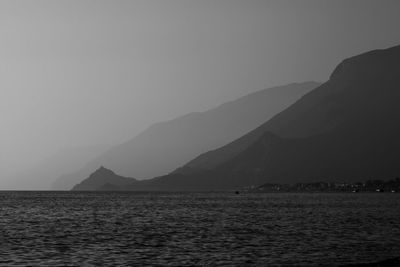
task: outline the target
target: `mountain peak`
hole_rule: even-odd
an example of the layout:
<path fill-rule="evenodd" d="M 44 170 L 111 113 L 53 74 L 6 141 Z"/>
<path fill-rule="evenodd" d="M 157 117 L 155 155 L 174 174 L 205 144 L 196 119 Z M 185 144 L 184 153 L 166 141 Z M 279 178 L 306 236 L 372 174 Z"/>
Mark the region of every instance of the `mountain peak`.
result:
<path fill-rule="evenodd" d="M 102 175 L 106 174 L 111 175 L 109 174 L 114 175 L 116 174 L 111 170 L 101 165 L 92 175 L 102 174 Z"/>
<path fill-rule="evenodd" d="M 101 165 L 96 171 L 92 173 L 89 177 L 73 187 L 73 190 L 93 190 L 110 191 L 117 190 L 118 186 L 124 186 L 136 182 L 137 179 L 120 176 L 114 173 L 112 170 L 108 169 Z M 115 186 L 113 187 L 109 185 Z"/>

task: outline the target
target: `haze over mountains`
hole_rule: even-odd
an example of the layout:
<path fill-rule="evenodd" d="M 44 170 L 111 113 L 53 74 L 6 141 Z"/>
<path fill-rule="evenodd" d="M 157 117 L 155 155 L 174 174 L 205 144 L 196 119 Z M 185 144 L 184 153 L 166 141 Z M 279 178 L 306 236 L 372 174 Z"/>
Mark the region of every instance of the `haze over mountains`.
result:
<path fill-rule="evenodd" d="M 398 123 L 400 118 L 400 46 L 387 49 L 371 51 L 345 60 L 338 65 L 328 81 L 303 97 L 288 108 L 249 133 L 222 147 L 199 156 L 171 174 L 132 184 L 124 189 L 136 190 L 224 190 L 270 182 L 290 183 L 316 181 L 357 181 L 372 178 L 387 179 L 400 175 L 400 138 L 400 127 Z"/>
<path fill-rule="evenodd" d="M 384 50 L 376 50 L 344 60 L 335 70 L 328 81 L 318 88 L 304 97 L 286 110 L 248 134 L 228 145 L 217 150 L 203 154 L 187 164 L 179 171 L 184 173 L 192 169 L 210 169 L 230 159 L 246 148 L 266 132 L 270 132 L 282 138 L 303 138 L 336 130 L 340 127 L 348 127 L 353 128 L 355 124 L 365 121 L 370 124 L 372 129 L 368 129 L 367 133 L 376 128 L 377 118 L 384 123 L 388 114 L 382 114 L 389 107 L 393 100 L 398 100 L 398 90 L 391 88 L 398 88 L 398 82 L 396 76 L 400 73 L 398 68 L 399 46 Z"/>
<path fill-rule="evenodd" d="M 305 94 L 321 84 L 314 82 L 306 82 L 302 83 L 295 83 L 263 90 L 247 95 L 238 99 L 221 105 L 205 112 L 191 113 L 172 120 L 155 124 L 132 139 L 110 149 L 90 162 L 83 168 L 74 173 L 62 176 L 53 184 L 53 188 L 58 190 L 69 189 L 100 166 L 109 168 L 121 175 L 139 179 L 150 178 L 168 173 L 202 153 L 217 148 L 230 142 L 252 130 L 289 106 Z"/>
<path fill-rule="evenodd" d="M 6 177 L 10 177 L 8 183 L 8 188 L 17 188 L 20 190 L 47 190 L 51 188 L 51 184 L 53 183 L 55 178 L 61 176 L 59 175 L 69 173 L 73 169 L 78 169 L 83 167 L 85 163 L 91 160 L 108 149 L 108 146 L 102 145 L 98 145 L 96 146 L 91 146 L 77 147 L 61 150 L 54 154 L 40 161 L 38 164 L 27 170 L 15 170 L 15 173 L 3 176 Z"/>
<path fill-rule="evenodd" d="M 397 123 L 400 118 L 400 109 L 397 103 L 400 99 L 400 46 L 384 50 L 377 50 L 344 60 L 335 70 L 328 81 L 304 97 L 289 108 L 255 130 L 232 143 L 217 150 L 202 155 L 187 164 L 180 171 L 184 173 L 186 169 L 211 169 L 223 163 L 227 164 L 224 168 L 234 165 L 236 170 L 261 168 L 264 176 L 281 181 L 284 175 L 286 179 L 298 177 L 304 179 L 317 179 L 321 177 L 340 178 L 364 178 L 368 175 L 374 176 L 379 175 L 387 176 L 389 168 L 391 175 L 395 175 L 399 170 L 396 165 L 391 165 L 395 159 L 393 153 L 399 150 L 396 135 L 400 128 Z M 254 158 L 256 150 L 263 148 L 264 152 L 258 151 L 265 158 L 260 162 L 261 157 Z M 243 154 L 234 159 L 238 154 L 245 150 Z M 242 166 L 246 160 L 250 165 Z M 258 140 L 258 145 L 254 145 L 254 140 Z M 377 168 L 373 172 L 370 168 Z"/>
<path fill-rule="evenodd" d="M 341 60 L 373 49 L 394 46 L 400 41 L 400 1 L 384 0 L 323 1 L 319 0 L 290 1 L 268 0 L 224 0 L 184 1 L 180 0 L 92 1 L 60 1 L 43 0 L 39 1 L 0 1 L 0 14 L 2 30 L 0 80 L 0 190 L 24 190 L 69 189 L 102 165 L 120 175 L 142 179 L 168 174 L 204 153 L 218 148 L 244 135 L 265 122 L 267 117 L 247 130 L 213 147 L 204 147 L 180 160 L 173 158 L 173 153 L 166 152 L 169 168 L 162 160 L 151 162 L 154 153 L 137 158 L 138 171 L 132 171 L 126 162 L 112 159 L 121 155 L 124 148 L 110 154 L 112 165 L 93 159 L 105 153 L 99 152 L 84 158 L 79 156 L 53 163 L 53 156 L 61 159 L 65 149 L 102 145 L 112 148 L 132 139 L 157 122 L 165 122 L 194 111 L 207 111 L 227 102 L 261 89 L 303 81 L 327 81 L 334 68 Z M 96 164 L 84 166 L 93 160 Z M 199 116 L 191 114 L 189 120 Z"/>

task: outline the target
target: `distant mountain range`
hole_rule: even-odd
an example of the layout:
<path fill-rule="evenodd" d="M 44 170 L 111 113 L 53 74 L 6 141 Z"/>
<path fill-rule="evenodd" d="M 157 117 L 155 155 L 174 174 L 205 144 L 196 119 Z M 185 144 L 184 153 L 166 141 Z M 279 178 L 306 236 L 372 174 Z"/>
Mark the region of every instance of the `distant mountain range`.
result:
<path fill-rule="evenodd" d="M 63 181 L 55 181 L 55 178 L 62 174 L 69 173 L 73 169 L 79 169 L 83 167 L 85 163 L 91 160 L 108 149 L 109 147 L 105 145 L 97 145 L 95 146 L 86 146 L 74 147 L 66 149 L 62 149 L 37 163 L 36 165 L 28 169 L 16 170 L 16 172 L 3 177 L 8 177 L 9 181 L 9 189 L 30 190 L 48 190 L 52 188 L 54 182 L 59 183 L 63 183 Z M 72 184 L 68 186 L 71 188 Z M 2 178 L 3 180 L 7 178 Z"/>
<path fill-rule="evenodd" d="M 372 178 L 387 179 L 400 175 L 400 62 L 400 45 L 389 49 L 371 51 L 345 60 L 337 66 L 328 81 L 306 95 L 285 110 L 255 129 L 230 143 L 217 149 L 202 154 L 171 174 L 144 181 L 140 181 L 124 186 L 124 190 L 226 190 L 272 182 L 287 183 L 323 181 L 358 181 Z"/>
<path fill-rule="evenodd" d="M 69 189 L 100 166 L 109 168 L 124 176 L 134 177 L 139 179 L 150 178 L 168 173 L 202 153 L 222 146 L 230 142 L 252 130 L 289 106 L 305 94 L 321 84 L 314 82 L 306 82 L 304 83 L 295 83 L 263 90 L 250 94 L 202 113 L 191 113 L 173 120 L 155 124 L 129 141 L 109 149 L 77 171 L 60 177 L 53 185 L 53 189 L 65 190 Z"/>

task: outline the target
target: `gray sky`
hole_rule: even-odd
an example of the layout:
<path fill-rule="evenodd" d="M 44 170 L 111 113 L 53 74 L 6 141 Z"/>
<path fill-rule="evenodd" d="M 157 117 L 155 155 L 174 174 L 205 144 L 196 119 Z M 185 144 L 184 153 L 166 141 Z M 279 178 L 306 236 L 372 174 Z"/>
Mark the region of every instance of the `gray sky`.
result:
<path fill-rule="evenodd" d="M 0 0 L 0 174 L 11 170 L 24 168 L 61 149 L 73 146 L 119 143 L 132 137 L 154 122 L 165 120 L 193 111 L 202 111 L 254 91 L 276 85 L 309 80 L 325 81 L 333 69 L 342 59 L 368 50 L 400 44 L 400 0 L 336 0 L 332 1 L 316 0 L 268 1 L 236 0 L 143 0 L 117 1 L 86 0 L 42 1 Z"/>

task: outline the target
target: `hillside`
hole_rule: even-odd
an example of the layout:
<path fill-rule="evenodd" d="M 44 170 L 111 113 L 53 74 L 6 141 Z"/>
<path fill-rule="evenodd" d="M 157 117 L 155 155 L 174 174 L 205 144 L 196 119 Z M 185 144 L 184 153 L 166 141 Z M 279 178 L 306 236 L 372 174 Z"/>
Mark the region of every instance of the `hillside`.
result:
<path fill-rule="evenodd" d="M 131 184 L 136 182 L 136 180 L 132 178 L 123 177 L 115 174 L 114 172 L 102 166 L 98 169 L 87 178 L 80 183 L 74 186 L 72 190 L 77 191 L 88 191 L 92 190 L 107 191 L 113 191 L 123 189 L 125 185 Z"/>
<path fill-rule="evenodd" d="M 338 65 L 327 82 L 303 97 L 287 109 L 251 132 L 223 147 L 204 153 L 177 170 L 180 173 L 186 173 L 213 168 L 232 159 L 246 149 L 266 132 L 270 132 L 283 138 L 302 138 L 329 132 L 338 127 L 350 126 L 360 120 L 371 120 L 369 127 L 374 127 L 378 120 L 385 120 L 389 117 L 396 117 L 397 102 L 399 98 L 399 66 L 400 48 L 398 46 L 384 50 L 376 50 L 347 59 Z M 396 125 L 388 125 L 388 129 L 382 127 L 383 131 L 396 129 Z M 367 121 L 365 131 L 369 132 Z"/>
<path fill-rule="evenodd" d="M 345 60 L 339 64 L 328 81 L 313 91 L 307 94 L 291 106 L 254 130 L 223 147 L 203 154 L 171 174 L 140 182 L 127 186 L 126 190 L 228 190 L 253 185 L 259 185 L 270 182 L 285 183 L 324 181 L 340 181 L 351 182 L 377 178 L 385 180 L 400 175 L 400 138 L 400 127 L 400 116 L 400 45 L 389 49 L 372 51 Z"/>
<path fill-rule="evenodd" d="M 139 179 L 150 178 L 168 173 L 204 152 L 224 145 L 247 133 L 286 108 L 297 100 L 303 95 L 320 85 L 314 82 L 305 82 L 286 85 L 263 90 L 250 94 L 205 112 L 188 114 L 170 121 L 155 124 L 132 139 L 120 145 L 113 147 L 90 162 L 80 169 L 67 175 L 61 176 L 54 185 L 54 189 L 68 189 L 88 175 L 99 166 L 104 166 L 113 170 L 122 175 Z"/>

